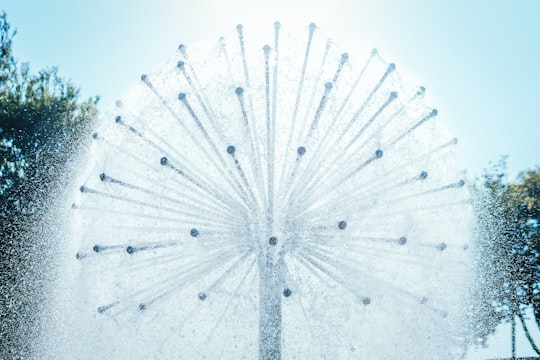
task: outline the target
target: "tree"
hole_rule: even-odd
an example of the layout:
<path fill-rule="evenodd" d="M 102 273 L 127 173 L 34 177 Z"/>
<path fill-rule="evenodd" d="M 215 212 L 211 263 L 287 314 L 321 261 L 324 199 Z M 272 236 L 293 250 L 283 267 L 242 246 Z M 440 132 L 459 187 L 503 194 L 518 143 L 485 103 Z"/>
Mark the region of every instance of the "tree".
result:
<path fill-rule="evenodd" d="M 84 101 L 79 101 L 79 89 L 59 76 L 56 68 L 40 70 L 37 75 L 31 74 L 28 63 L 18 65 L 12 54 L 12 39 L 16 32 L 10 32 L 10 25 L 7 21 L 7 17 L 4 12 L 0 17 L 0 131 L 1 141 L 0 150 L 2 154 L 0 192 L 3 208 L 10 207 L 12 211 L 16 211 L 20 197 L 17 193 L 21 184 L 36 176 L 42 169 L 37 165 L 45 162 L 45 156 L 50 156 L 49 161 L 61 159 L 69 149 L 67 143 L 83 133 L 83 130 L 96 115 L 98 98 L 91 98 Z"/>
<path fill-rule="evenodd" d="M 481 250 L 477 259 L 478 273 L 477 301 L 481 304 L 478 309 L 476 322 L 484 328 L 484 337 L 493 332 L 499 321 L 510 321 L 515 329 L 515 319 L 518 318 L 534 350 L 540 355 L 540 350 L 530 335 L 524 319 L 523 310 L 532 307 L 537 327 L 540 319 L 540 167 L 522 172 L 514 182 L 509 182 L 506 178 L 505 158 L 485 174 L 481 186 L 476 189 L 478 209 L 478 232 Z M 515 338 L 512 338 L 513 352 L 515 354 Z"/>
<path fill-rule="evenodd" d="M 49 68 L 32 75 L 28 63 L 19 64 L 13 56 L 12 40 L 17 31 L 12 31 L 5 12 L 0 12 L 0 228 L 1 232 L 0 247 L 0 358 L 16 358 L 29 357 L 30 351 L 22 338 L 32 338 L 33 331 L 37 331 L 35 312 L 39 308 L 40 298 L 36 291 L 43 283 L 37 262 L 43 262 L 46 257 L 39 242 L 41 235 L 32 233 L 30 224 L 35 224 L 47 209 L 43 201 L 49 193 L 60 187 L 66 178 L 58 175 L 66 172 L 71 154 L 77 151 L 79 142 L 84 138 L 97 114 L 98 97 L 80 100 L 77 86 L 60 77 L 56 68 Z"/>

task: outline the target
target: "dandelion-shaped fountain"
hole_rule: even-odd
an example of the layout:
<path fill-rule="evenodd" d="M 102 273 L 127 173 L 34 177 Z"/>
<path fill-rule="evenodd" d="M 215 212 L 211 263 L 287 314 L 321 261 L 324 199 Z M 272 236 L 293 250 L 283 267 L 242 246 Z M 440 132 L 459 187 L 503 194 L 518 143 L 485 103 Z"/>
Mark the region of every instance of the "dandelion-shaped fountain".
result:
<path fill-rule="evenodd" d="M 210 49 L 182 46 L 158 73 L 142 76 L 139 87 L 118 105 L 114 117 L 104 120 L 96 131 L 74 210 L 74 236 L 80 246 L 72 265 L 75 273 L 78 332 L 86 345 L 74 346 L 79 358 L 229 358 L 234 359 L 331 358 L 453 358 L 460 354 L 466 289 L 470 209 L 467 191 L 452 162 L 456 140 L 447 134 L 435 111 L 423 103 L 424 88 L 410 88 L 401 81 L 394 64 L 384 62 L 375 49 L 361 62 L 340 50 L 312 24 L 299 37 L 285 33 L 277 22 L 272 30 L 260 35 L 268 41 L 252 40 L 240 24 L 233 35 Z"/>

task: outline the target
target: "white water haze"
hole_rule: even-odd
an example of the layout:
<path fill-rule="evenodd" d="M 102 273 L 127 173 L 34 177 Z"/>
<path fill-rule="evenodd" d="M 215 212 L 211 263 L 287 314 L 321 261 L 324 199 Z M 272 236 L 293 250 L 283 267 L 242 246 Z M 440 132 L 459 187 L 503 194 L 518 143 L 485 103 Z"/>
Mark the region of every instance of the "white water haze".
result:
<path fill-rule="evenodd" d="M 68 241 L 58 253 L 58 286 L 51 294 L 50 332 L 42 340 L 44 358 L 89 359 L 315 359 L 323 358 L 348 359 L 456 359 L 464 352 L 465 310 L 471 271 L 471 207 L 469 193 L 454 159 L 457 142 L 446 130 L 442 117 L 423 100 L 425 89 L 400 78 L 398 66 L 388 62 L 377 51 L 345 52 L 312 24 L 292 33 L 277 23 L 260 33 L 241 26 L 210 46 L 181 45 L 159 70 L 142 76 L 140 83 L 117 106 L 115 113 L 100 120 L 73 191 L 66 229 Z"/>

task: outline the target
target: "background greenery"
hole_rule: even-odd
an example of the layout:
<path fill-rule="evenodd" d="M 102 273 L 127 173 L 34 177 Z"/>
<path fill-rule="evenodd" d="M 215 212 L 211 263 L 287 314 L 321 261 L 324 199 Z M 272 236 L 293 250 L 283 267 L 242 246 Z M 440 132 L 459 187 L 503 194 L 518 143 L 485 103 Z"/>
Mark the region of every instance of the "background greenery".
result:
<path fill-rule="evenodd" d="M 48 208 L 46 196 L 62 185 L 67 177 L 61 176 L 67 169 L 70 157 L 77 149 L 77 144 L 86 134 L 97 113 L 98 97 L 80 100 L 79 90 L 73 83 L 62 78 L 56 68 L 48 68 L 32 73 L 28 63 L 18 63 L 12 52 L 12 42 L 16 32 L 11 29 L 6 13 L 2 12 L 0 16 L 0 229 L 0 359 L 31 358 L 31 342 L 42 329 L 37 314 L 41 307 L 41 296 L 48 280 L 37 270 L 46 263 L 48 253 L 44 242 L 40 242 L 44 234 L 34 234 L 31 224 L 36 224 Z"/>
<path fill-rule="evenodd" d="M 524 313 L 527 307 L 532 308 L 536 327 L 540 325 L 540 258 L 540 168 L 523 171 L 515 182 L 507 179 L 505 157 L 484 172 L 483 177 L 477 181 L 473 191 L 477 213 L 477 241 L 480 247 L 476 261 L 477 269 L 473 304 L 471 306 L 471 317 L 476 336 L 483 344 L 488 336 L 501 321 L 512 322 L 512 354 L 515 355 L 515 325 L 518 318 L 518 326 L 522 326 L 526 336 L 535 352 L 540 355 L 539 345 L 533 339 L 525 322 Z"/>

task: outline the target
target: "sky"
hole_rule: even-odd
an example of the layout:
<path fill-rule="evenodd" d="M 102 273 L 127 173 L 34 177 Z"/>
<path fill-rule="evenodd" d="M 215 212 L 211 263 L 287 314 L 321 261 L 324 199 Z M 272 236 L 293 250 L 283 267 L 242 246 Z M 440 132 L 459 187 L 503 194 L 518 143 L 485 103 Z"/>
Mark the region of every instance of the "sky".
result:
<path fill-rule="evenodd" d="M 175 0 L 130 1 L 110 0 L 75 1 L 71 0 L 2 0 L 0 10 L 5 10 L 12 27 L 17 29 L 14 45 L 14 55 L 21 61 L 28 61 L 34 71 L 50 66 L 58 66 L 60 74 L 81 87 L 83 96 L 100 95 L 102 109 L 109 108 L 138 82 L 141 74 L 153 71 L 172 54 L 180 43 L 213 42 L 221 35 L 231 33 L 238 22 L 244 24 L 244 30 L 266 23 L 270 28 L 275 20 L 296 27 L 314 22 L 345 49 L 376 47 L 386 60 L 396 63 L 399 71 L 427 88 L 429 102 L 439 110 L 440 116 L 459 140 L 459 160 L 471 179 L 480 175 L 483 169 L 507 154 L 510 175 L 513 179 L 519 172 L 540 165 L 540 119 L 536 107 L 540 77 L 540 1 L 532 0 L 502 1 L 434 0 L 334 0 L 330 1 L 256 0 Z"/>

